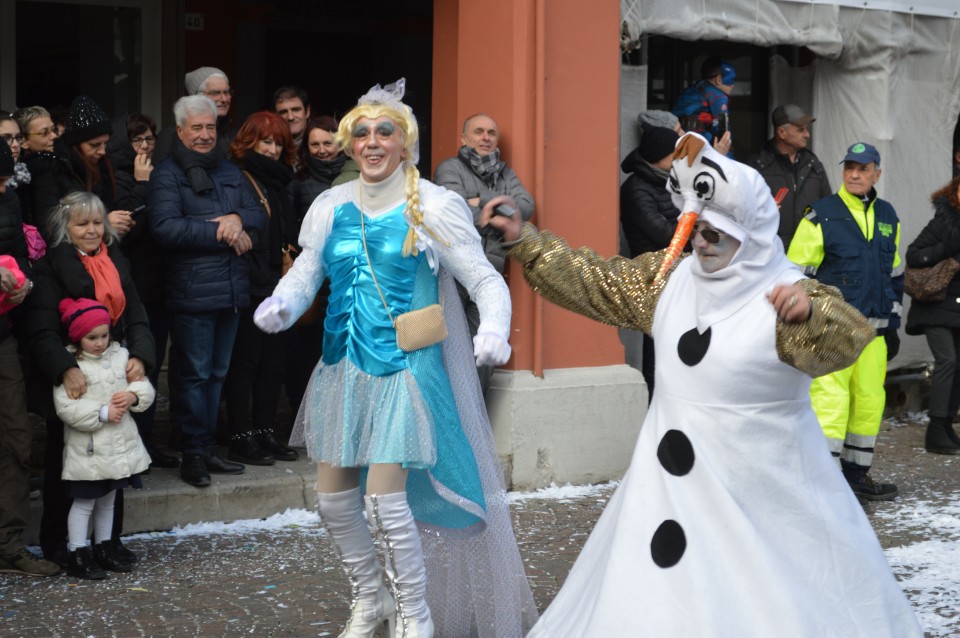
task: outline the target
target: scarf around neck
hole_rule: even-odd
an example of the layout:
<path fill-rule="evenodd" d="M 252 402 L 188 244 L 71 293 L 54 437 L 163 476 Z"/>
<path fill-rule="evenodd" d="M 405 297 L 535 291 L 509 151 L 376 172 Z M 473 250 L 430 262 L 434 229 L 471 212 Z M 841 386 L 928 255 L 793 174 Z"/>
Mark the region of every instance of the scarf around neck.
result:
<path fill-rule="evenodd" d="M 249 149 L 239 161 L 241 167 L 249 172 L 269 189 L 275 191 L 282 191 L 295 175 L 291 167 L 279 160 L 273 159 Z"/>
<path fill-rule="evenodd" d="M 307 156 L 307 174 L 314 179 L 329 186 L 341 173 L 348 158 L 344 153 L 341 153 L 331 160 L 321 160 L 311 156 Z"/>
<path fill-rule="evenodd" d="M 108 255 L 108 246 L 102 242 L 99 248 L 94 254 L 87 254 L 77 249 L 77 253 L 84 268 L 93 280 L 96 299 L 108 309 L 113 325 L 117 324 L 125 309 L 126 301 L 118 270 Z"/>
<path fill-rule="evenodd" d="M 184 172 L 194 193 L 201 194 L 214 188 L 214 183 L 209 174 L 215 170 L 220 160 L 220 154 L 216 146 L 207 153 L 199 153 L 186 148 L 178 136 L 174 135 L 171 147 L 171 155 Z"/>
<path fill-rule="evenodd" d="M 500 159 L 500 152 L 497 148 L 491 153 L 482 157 L 474 148 L 465 145 L 460 147 L 458 154 L 461 160 L 465 163 L 470 166 L 474 173 L 490 188 L 494 187 L 502 169 L 505 165 Z"/>

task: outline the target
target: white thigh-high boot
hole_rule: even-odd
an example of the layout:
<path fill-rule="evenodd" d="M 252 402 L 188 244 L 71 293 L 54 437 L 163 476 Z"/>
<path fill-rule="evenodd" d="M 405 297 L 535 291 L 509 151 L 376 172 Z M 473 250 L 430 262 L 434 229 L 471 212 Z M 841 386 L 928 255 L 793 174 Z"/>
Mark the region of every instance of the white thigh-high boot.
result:
<path fill-rule="evenodd" d="M 386 620 L 391 634 L 395 631 L 396 609 L 395 601 L 383 583 L 381 566 L 363 513 L 361 494 L 358 487 L 345 492 L 333 493 L 318 493 L 317 502 L 321 523 L 327 531 L 351 585 L 352 593 L 351 616 L 339 638 L 370 638 Z"/>
<path fill-rule="evenodd" d="M 426 600 L 427 579 L 422 547 L 418 530 L 404 492 L 384 495 L 367 495 L 365 499 L 368 516 L 381 536 L 387 573 L 393 587 L 399 616 L 395 634 L 395 638 L 433 638 L 434 626 Z"/>

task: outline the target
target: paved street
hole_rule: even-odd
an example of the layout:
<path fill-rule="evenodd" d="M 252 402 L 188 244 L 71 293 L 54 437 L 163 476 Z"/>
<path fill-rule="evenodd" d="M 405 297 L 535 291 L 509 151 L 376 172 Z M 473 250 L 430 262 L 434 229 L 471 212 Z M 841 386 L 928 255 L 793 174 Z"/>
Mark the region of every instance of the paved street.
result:
<path fill-rule="evenodd" d="M 106 582 L 93 583 L 62 577 L 42 579 L 0 575 L 0 636 L 47 637 L 226 636 L 336 636 L 347 613 L 348 587 L 326 542 L 316 527 L 314 513 L 301 511 L 282 517 L 283 527 L 267 521 L 228 526 L 229 534 L 218 524 L 130 538 L 126 543 L 144 559 L 134 574 L 115 574 Z M 884 427 L 875 474 L 901 485 L 899 501 L 871 506 L 870 516 L 893 565 L 930 636 L 960 636 L 960 509 L 956 497 L 960 483 L 960 459 L 930 455 L 921 450 L 923 425 L 888 421 Z M 611 486 L 600 486 L 579 495 L 570 489 L 514 497 L 513 514 L 522 553 L 538 607 L 544 609 L 556 593 L 611 492 Z"/>

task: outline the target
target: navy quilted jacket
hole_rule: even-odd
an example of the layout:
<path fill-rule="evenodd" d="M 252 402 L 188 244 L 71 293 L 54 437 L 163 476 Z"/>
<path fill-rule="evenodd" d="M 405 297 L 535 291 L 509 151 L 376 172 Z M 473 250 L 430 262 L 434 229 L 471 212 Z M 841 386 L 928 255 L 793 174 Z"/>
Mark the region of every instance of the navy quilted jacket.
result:
<path fill-rule="evenodd" d="M 215 185 L 214 189 L 200 194 L 194 193 L 184 172 L 172 157 L 163 161 L 152 173 L 149 186 L 149 222 L 152 235 L 166 250 L 165 294 L 167 309 L 177 313 L 201 313 L 249 306 L 249 264 L 246 256 L 239 256 L 225 243 L 216 239 L 218 224 L 208 221 L 233 212 L 241 216 L 245 230 L 252 235 L 265 229 L 266 214 L 259 204 L 247 180 L 236 166 L 228 160 L 220 160 L 210 176 Z"/>

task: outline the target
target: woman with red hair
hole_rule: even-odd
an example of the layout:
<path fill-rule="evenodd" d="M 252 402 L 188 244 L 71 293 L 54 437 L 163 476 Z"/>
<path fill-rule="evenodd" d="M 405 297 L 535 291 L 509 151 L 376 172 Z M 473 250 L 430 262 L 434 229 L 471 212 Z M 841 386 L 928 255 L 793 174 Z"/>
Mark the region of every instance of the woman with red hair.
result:
<path fill-rule="evenodd" d="M 271 465 L 277 460 L 292 461 L 298 457 L 297 452 L 281 443 L 275 436 L 273 424 L 282 386 L 287 334 L 264 334 L 253 324 L 253 310 L 268 296 L 279 281 L 284 250 L 296 237 L 295 219 L 285 190 L 294 176 L 293 166 L 296 162 L 296 149 L 287 123 L 275 113 L 262 111 L 250 115 L 241 127 L 230 146 L 230 154 L 249 180 L 249 186 L 260 202 L 268 219 L 266 232 L 253 240 L 253 249 L 249 252 L 251 305 L 240 310 L 241 319 L 224 388 L 224 393 L 232 435 L 228 458 L 233 461 L 255 465 Z"/>

